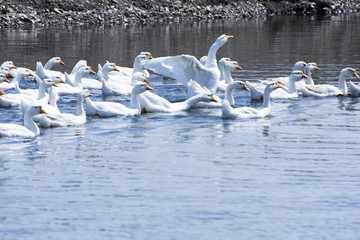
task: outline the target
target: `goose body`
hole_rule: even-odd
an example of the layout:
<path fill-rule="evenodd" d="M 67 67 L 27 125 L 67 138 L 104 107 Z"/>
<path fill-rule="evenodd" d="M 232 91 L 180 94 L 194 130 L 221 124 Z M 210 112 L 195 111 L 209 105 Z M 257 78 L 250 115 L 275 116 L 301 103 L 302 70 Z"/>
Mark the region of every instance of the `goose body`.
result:
<path fill-rule="evenodd" d="M 65 78 L 64 74 L 58 71 L 52 70 L 51 69 L 53 66 L 58 65 L 64 65 L 63 61 L 58 57 L 56 57 L 51 59 L 47 62 L 46 67 L 43 66 L 41 62 L 37 62 L 36 65 L 36 75 L 40 77 L 41 79 L 50 78 L 53 76 L 57 76 L 63 79 Z"/>
<path fill-rule="evenodd" d="M 75 95 L 80 93 L 84 88 L 83 84 L 82 83 L 82 79 L 91 75 L 96 75 L 96 73 L 88 66 L 82 66 L 76 71 L 75 75 L 74 80 L 71 84 L 69 81 L 68 74 L 65 74 L 65 81 L 70 84 L 68 84 L 62 85 L 61 88 L 58 89 L 58 93 L 60 96 L 67 95 Z"/>
<path fill-rule="evenodd" d="M 355 69 L 351 68 L 345 68 L 340 72 L 339 77 L 338 84 L 339 85 L 335 86 L 328 84 L 308 85 L 300 89 L 304 97 L 326 97 L 341 96 L 345 96 L 348 94 L 348 90 L 345 82 L 347 78 L 355 77 L 359 77 L 357 74 Z"/>
<path fill-rule="evenodd" d="M 25 111 L 24 116 L 24 125 L 13 124 L 9 123 L 0 123 L 0 137 L 18 137 L 31 138 L 36 136 L 40 134 L 40 131 L 38 127 L 33 120 L 33 116 L 40 113 L 46 113 L 42 110 L 41 106 L 31 106 Z"/>
<path fill-rule="evenodd" d="M 138 97 L 142 94 L 147 90 L 153 90 L 145 83 L 138 83 L 133 87 L 131 95 L 131 106 L 127 107 L 120 103 L 114 102 L 103 102 L 93 101 L 92 102 L 90 98 L 86 98 L 86 114 L 88 115 L 102 117 L 128 116 L 138 116 L 141 112 L 141 106 Z"/>
<path fill-rule="evenodd" d="M 278 89 L 275 91 L 271 91 L 270 97 L 273 99 L 293 99 L 298 97 L 297 89 L 296 86 L 296 82 L 302 80 L 300 79 L 305 78 L 308 76 L 302 73 L 304 72 L 298 70 L 291 72 L 288 83 L 288 87 L 283 86 L 282 88 Z M 248 81 L 246 83 L 247 86 L 250 90 L 251 99 L 254 100 L 263 100 L 265 91 L 266 85 L 253 83 Z"/>
<path fill-rule="evenodd" d="M 68 113 L 52 114 L 48 114 L 42 115 L 40 119 L 39 120 L 39 125 L 42 127 L 60 127 L 78 125 L 85 124 L 86 122 L 86 115 L 83 104 L 84 100 L 84 98 L 91 96 L 90 92 L 88 90 L 84 90 L 79 93 L 78 92 L 77 101 L 77 113 L 76 115 Z"/>
<path fill-rule="evenodd" d="M 349 86 L 352 98 L 353 97 L 360 97 L 360 84 L 358 83 L 357 85 L 351 81 L 349 81 Z"/>
<path fill-rule="evenodd" d="M 261 118 L 266 117 L 270 115 L 271 108 L 270 101 L 270 93 L 275 90 L 279 87 L 279 85 L 276 81 L 276 83 L 272 83 L 268 84 L 265 88 L 264 95 L 264 100 L 263 105 L 261 109 L 257 109 L 250 107 L 245 107 L 235 108 L 231 107 L 229 102 L 226 100 L 224 101 L 222 109 L 222 118 L 227 119 L 238 119 Z"/>
<path fill-rule="evenodd" d="M 175 79 L 187 87 L 191 79 L 199 83 L 202 87 L 206 87 L 208 89 L 212 92 L 216 92 L 218 87 L 218 83 L 220 78 L 220 71 L 217 64 L 216 55 L 217 50 L 227 42 L 233 36 L 229 36 L 224 34 L 219 37 L 209 49 L 206 61 L 204 66 L 196 57 L 189 55 L 184 55 L 186 54 L 176 56 L 155 58 L 144 63 L 144 67 L 158 74 L 171 78 Z"/>

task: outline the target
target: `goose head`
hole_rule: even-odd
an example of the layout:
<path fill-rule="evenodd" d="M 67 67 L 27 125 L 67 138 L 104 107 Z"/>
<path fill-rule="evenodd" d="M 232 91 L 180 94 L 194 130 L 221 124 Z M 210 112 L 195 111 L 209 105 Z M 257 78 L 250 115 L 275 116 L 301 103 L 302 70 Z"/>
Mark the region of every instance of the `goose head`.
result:
<path fill-rule="evenodd" d="M 242 70 L 242 69 L 239 65 L 237 61 L 228 61 L 227 63 L 226 61 L 225 68 L 230 70 L 231 71 L 238 70 Z"/>
<path fill-rule="evenodd" d="M 85 66 L 87 67 L 83 67 L 79 68 L 79 69 L 76 73 L 76 75 L 83 77 L 89 75 L 87 74 L 91 74 L 95 75 L 96 73 L 92 70 L 90 66 Z"/>
<path fill-rule="evenodd" d="M 103 69 L 102 67 L 103 71 L 109 72 L 114 71 L 119 71 L 119 69 L 117 68 L 115 63 L 107 62 L 108 63 L 104 64 Z"/>
<path fill-rule="evenodd" d="M 4 73 L 0 73 L 0 84 L 1 82 L 5 82 L 9 83 L 9 81 Z"/>
<path fill-rule="evenodd" d="M 290 80 L 291 79 L 295 81 L 298 81 L 302 79 L 302 78 L 306 78 L 309 77 L 300 70 L 295 70 L 297 71 L 293 71 L 290 76 Z"/>
<path fill-rule="evenodd" d="M 153 88 L 151 88 L 151 87 L 146 84 L 148 83 L 137 83 L 133 88 L 132 92 L 132 96 L 134 94 L 139 94 L 145 92 L 147 90 L 153 90 Z"/>
<path fill-rule="evenodd" d="M 50 79 L 44 79 L 42 83 L 46 89 L 47 88 L 54 86 L 57 87 L 57 86 L 53 80 L 49 78 Z"/>
<path fill-rule="evenodd" d="M 268 84 L 265 88 L 265 92 L 267 88 L 269 92 L 271 92 L 279 88 L 281 88 L 284 86 L 277 81 L 276 82 Z"/>
<path fill-rule="evenodd" d="M 66 84 L 65 80 L 63 80 L 60 76 L 54 75 L 50 77 L 51 81 L 52 79 L 55 84 L 60 84 L 61 83 Z"/>
<path fill-rule="evenodd" d="M 348 78 L 355 77 L 359 78 L 359 76 L 356 71 L 355 69 L 351 68 L 344 68 L 340 73 L 340 77 L 343 78 Z"/>
<path fill-rule="evenodd" d="M 293 71 L 294 71 L 298 70 L 303 71 L 305 67 L 307 64 L 307 63 L 303 61 L 299 61 L 295 63 L 293 67 Z"/>
<path fill-rule="evenodd" d="M 144 56 L 148 59 L 153 59 L 153 57 L 151 53 L 149 52 L 142 52 L 138 55 L 141 56 L 139 55 Z"/>
<path fill-rule="evenodd" d="M 89 90 L 85 89 L 87 90 L 83 90 L 79 93 L 81 97 L 86 98 L 92 96 L 92 95 Z"/>
<path fill-rule="evenodd" d="M 223 33 L 220 37 L 219 36 L 215 42 L 219 44 L 221 46 L 225 44 L 229 39 L 233 38 L 233 36 L 224 34 Z"/>
<path fill-rule="evenodd" d="M 10 68 L 6 67 L 1 67 L 0 70 L 0 72 L 6 74 L 6 77 L 9 78 L 14 78 L 14 75 L 11 73 Z"/>
<path fill-rule="evenodd" d="M 250 91 L 249 89 L 243 81 L 234 81 L 228 85 L 231 85 L 233 89 L 242 90 Z"/>
<path fill-rule="evenodd" d="M 133 74 L 132 77 L 132 83 L 135 84 L 139 82 L 142 83 L 140 82 L 144 82 L 148 84 L 149 83 L 147 79 L 145 74 L 141 72 L 137 72 Z"/>
<path fill-rule="evenodd" d="M 25 113 L 28 114 L 30 114 L 30 116 L 34 116 L 38 114 L 46 114 L 46 112 L 42 107 L 41 105 L 31 105 L 26 109 Z"/>
<path fill-rule="evenodd" d="M 10 69 L 11 69 L 15 68 L 14 69 L 18 68 L 14 65 L 13 61 L 6 61 L 0 66 L 2 67 L 6 67 Z"/>
<path fill-rule="evenodd" d="M 49 61 L 53 63 L 55 65 L 60 65 L 58 64 L 62 65 L 65 65 L 63 61 L 62 61 L 60 57 L 54 57 L 49 60 Z"/>

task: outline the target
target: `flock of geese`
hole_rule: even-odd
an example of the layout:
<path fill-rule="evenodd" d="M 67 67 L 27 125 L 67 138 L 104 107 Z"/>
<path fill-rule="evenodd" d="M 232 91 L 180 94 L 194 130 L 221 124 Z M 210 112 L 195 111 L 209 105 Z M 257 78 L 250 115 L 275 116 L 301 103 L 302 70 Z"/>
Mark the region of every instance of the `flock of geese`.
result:
<path fill-rule="evenodd" d="M 24 117 L 24 124 L 0 123 L 0 137 L 34 137 L 40 134 L 39 126 L 45 128 L 86 124 L 86 115 L 99 117 L 136 116 L 148 112 L 157 112 L 168 113 L 187 110 L 192 107 L 222 108 L 222 118 L 226 119 L 247 118 L 261 118 L 270 115 L 270 99 L 291 99 L 298 98 L 300 94 L 304 97 L 360 96 L 360 86 L 350 81 L 348 90 L 346 79 L 358 76 L 354 68 L 345 68 L 340 73 L 337 86 L 326 84 L 315 85 L 311 76 L 313 71 L 319 69 L 315 63 L 296 62 L 289 77 L 283 77 L 253 82 L 234 81 L 231 74 L 235 70 L 241 68 L 236 61 L 232 61 L 228 58 L 223 58 L 217 61 L 216 54 L 219 48 L 228 42 L 233 36 L 223 34 L 217 38 L 208 51 L 208 55 L 203 57 L 199 61 L 196 57 L 189 55 L 183 55 L 153 58 L 149 52 L 142 52 L 134 60 L 133 68 L 121 67 L 109 62 L 98 66 L 97 74 L 88 66 L 86 60 L 80 60 L 69 74 L 51 69 L 57 65 L 64 65 L 60 57 L 51 58 L 44 66 L 40 61 L 36 65 L 36 72 L 26 68 L 15 67 L 13 61 L 6 61 L 1 65 L 0 76 L 0 108 L 20 108 Z M 182 102 L 172 102 L 152 92 L 148 81 L 150 73 L 177 80 L 187 88 L 186 100 Z M 263 101 L 262 108 L 243 107 L 234 108 L 235 101 L 233 93 L 235 90 L 242 91 L 249 91 L 251 99 Z M 57 101 L 66 95 L 73 95 L 77 97 L 77 114 L 62 113 L 57 106 Z M 116 95 L 128 97 L 131 105 L 127 106 L 117 102 L 105 101 L 92 101 L 90 90 L 97 89 L 101 90 L 103 96 Z M 19 82 L 26 80 L 37 81 L 38 89 L 23 89 L 19 87 Z M 223 100 L 215 94 L 219 91 L 225 92 Z M 4 93 L 11 89 L 14 93 Z"/>

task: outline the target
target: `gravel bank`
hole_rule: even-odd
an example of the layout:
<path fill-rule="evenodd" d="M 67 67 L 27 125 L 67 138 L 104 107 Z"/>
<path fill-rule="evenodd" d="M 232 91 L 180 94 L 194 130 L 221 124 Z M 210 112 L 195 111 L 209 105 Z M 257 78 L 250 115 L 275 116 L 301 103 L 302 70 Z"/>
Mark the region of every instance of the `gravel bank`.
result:
<path fill-rule="evenodd" d="M 265 0 L 261 1 L 251 0 L 235 1 L 237 0 L 180 0 L 176 1 L 172 0 L 99 0 L 95 1 L 87 0 L 0 0 L 1 11 L 0 14 L 0 27 L 14 27 L 25 26 L 44 27 L 54 25 L 109 25 L 135 23 L 174 22 L 186 20 L 216 19 L 231 18 L 247 18 L 278 14 L 284 14 L 313 15 L 317 14 L 328 15 L 336 15 L 347 12 L 356 12 L 360 10 L 360 0 L 314 0 L 310 1 L 294 0 L 285 1 L 279 0 Z"/>

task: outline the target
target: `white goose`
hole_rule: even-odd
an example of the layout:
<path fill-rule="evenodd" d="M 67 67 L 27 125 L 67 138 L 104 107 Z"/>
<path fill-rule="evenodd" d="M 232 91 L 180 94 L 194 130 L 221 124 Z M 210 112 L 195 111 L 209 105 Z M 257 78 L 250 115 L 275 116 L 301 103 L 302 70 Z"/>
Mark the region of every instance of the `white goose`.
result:
<path fill-rule="evenodd" d="M 5 77 L 6 79 L 7 77 L 8 82 L 3 81 L 5 82 L 0 83 L 0 88 L 2 88 L 4 90 L 13 89 L 15 86 L 15 84 L 12 80 L 10 83 L 9 78 L 14 78 L 14 75 L 12 75 L 9 68 L 5 67 L 0 67 L 0 75 Z"/>
<path fill-rule="evenodd" d="M 41 106 L 31 106 L 25 111 L 24 118 L 24 125 L 13 124 L 9 123 L 0 123 L 0 137 L 20 137 L 31 138 L 36 136 L 40 134 L 40 131 L 38 127 L 33 120 L 33 116 L 40 113 L 47 113 L 42 110 Z"/>
<path fill-rule="evenodd" d="M 65 81 L 72 86 L 74 86 L 75 79 L 76 73 L 81 67 L 85 67 L 88 66 L 86 60 L 79 60 L 73 68 L 70 74 L 67 74 L 65 71 Z M 83 77 L 81 81 L 84 89 L 101 89 L 102 87 L 102 83 L 96 78 L 98 78 L 97 75 L 92 75 L 97 77 L 93 78 L 87 77 Z"/>
<path fill-rule="evenodd" d="M 288 86 L 289 81 L 289 77 L 278 77 L 276 78 L 272 78 L 264 80 L 261 81 L 262 84 L 266 85 L 270 83 L 276 82 L 277 81 L 283 85 L 286 86 Z M 295 71 L 300 71 L 304 72 L 305 68 L 307 64 L 306 62 L 302 61 L 297 61 L 293 66 L 292 72 Z"/>
<path fill-rule="evenodd" d="M 264 95 L 264 101 L 261 109 L 257 109 L 250 107 L 245 107 L 235 108 L 231 107 L 229 102 L 225 99 L 222 109 L 222 118 L 227 119 L 234 119 L 238 118 L 242 119 L 257 118 L 262 118 L 270 115 L 271 108 L 270 101 L 270 93 L 280 87 L 280 85 L 276 82 L 277 83 L 272 83 L 268 84 L 265 88 Z"/>
<path fill-rule="evenodd" d="M 104 117 L 127 116 L 138 116 L 141 112 L 141 106 L 138 98 L 141 94 L 147 90 L 153 90 L 145 83 L 138 83 L 133 87 L 131 95 L 131 106 L 127 107 L 120 103 L 114 102 L 105 102 L 93 101 L 89 98 L 86 98 L 86 114 L 91 116 Z"/>
<path fill-rule="evenodd" d="M 75 95 L 81 92 L 84 88 L 82 83 L 82 79 L 90 75 L 96 75 L 96 73 L 88 66 L 84 66 L 86 67 L 81 67 L 76 71 L 75 76 L 74 82 L 72 84 L 74 85 L 66 84 L 62 85 L 58 90 L 58 94 L 61 96 L 66 95 Z M 65 80 L 68 84 L 68 79 L 69 78 L 65 77 Z"/>
<path fill-rule="evenodd" d="M 82 90 L 77 96 L 77 113 L 76 115 L 68 113 L 52 114 L 48 114 L 42 115 L 40 119 L 39 120 L 39 126 L 48 128 L 51 127 L 58 127 L 69 126 L 85 124 L 86 122 L 86 115 L 83 104 L 84 100 L 84 98 L 91 96 L 90 92 L 87 90 Z"/>
<path fill-rule="evenodd" d="M 304 70 L 304 74 L 308 76 L 308 77 L 304 79 L 304 84 L 309 85 L 315 85 L 313 80 L 312 77 L 312 71 L 316 70 L 320 70 L 320 69 L 317 65 L 316 63 L 312 62 L 310 63 L 309 63 L 305 66 Z M 300 81 L 299 83 L 301 83 Z"/>
<path fill-rule="evenodd" d="M 219 62 L 219 67 L 221 75 L 220 80 L 218 86 L 218 90 L 225 91 L 227 84 L 228 84 L 234 81 L 233 80 L 231 73 L 236 70 L 242 70 L 237 61 L 231 61 L 227 59 L 229 58 L 221 58 Z"/>
<path fill-rule="evenodd" d="M 21 79 L 30 75 L 31 73 L 27 71 L 22 71 L 24 72 L 19 72 L 19 74 L 13 79 L 12 83 L 14 83 L 16 91 L 20 93 L 18 93 L 4 94 L 0 96 L 0 106 L 6 108 L 16 107 L 20 105 L 21 100 L 24 99 L 31 101 L 37 100 L 36 99 L 34 96 L 26 94 L 21 93 L 21 91 L 18 85 L 20 80 Z M 36 90 L 34 91 L 38 91 L 40 90 Z"/>
<path fill-rule="evenodd" d="M 225 44 L 233 36 L 229 36 L 224 34 L 220 36 L 210 48 L 208 52 L 207 59 L 205 65 L 201 64 L 201 62 L 193 56 L 189 55 L 182 55 L 167 57 L 162 57 L 153 59 L 145 62 L 144 67 L 158 74 L 171 78 L 175 79 L 187 87 L 190 81 L 190 80 L 194 80 L 202 86 L 208 88 L 211 92 L 215 92 L 217 90 L 218 84 L 220 77 L 220 72 L 217 65 L 216 54 L 219 48 Z"/>
<path fill-rule="evenodd" d="M 121 67 L 117 66 L 117 67 L 119 71 L 113 71 L 109 73 L 109 76 L 113 77 L 118 76 L 123 76 L 130 77 L 131 79 L 132 74 L 133 74 L 137 72 L 141 72 L 145 74 L 148 79 L 150 76 L 149 72 L 144 68 L 143 64 L 144 64 L 146 60 L 153 59 L 153 58 L 150 52 L 142 52 L 137 56 L 135 57 L 133 65 L 133 68 L 123 67 Z"/>
<path fill-rule="evenodd" d="M 300 89 L 304 97 L 325 97 L 340 96 L 344 96 L 348 95 L 348 91 L 345 80 L 348 78 L 355 77 L 359 77 L 355 69 L 351 68 L 345 68 L 340 72 L 339 76 L 338 85 L 337 87 L 332 85 L 327 84 L 309 85 L 306 86 Z"/>
<path fill-rule="evenodd" d="M 66 78 L 65 77 L 63 73 L 58 71 L 47 69 L 43 66 L 41 62 L 37 62 L 36 65 L 36 75 L 40 77 L 41 79 L 50 78 L 53 76 L 58 76 L 62 79 Z M 50 59 L 50 64 L 48 61 L 48 67 L 52 67 L 55 65 L 64 65 L 60 58 L 52 58 L 54 59 Z"/>
<path fill-rule="evenodd" d="M 275 91 L 272 91 L 270 95 L 272 99 L 293 99 L 298 97 L 298 95 L 296 87 L 296 82 L 302 80 L 300 79 L 305 78 L 309 77 L 302 72 L 303 71 L 298 70 L 291 72 L 288 83 L 288 87 L 283 86 L 283 87 Z M 264 93 L 266 86 L 262 84 L 253 83 L 248 81 L 246 83 L 247 86 L 250 90 L 251 99 L 254 100 L 263 100 L 264 98 Z M 277 83 L 279 82 L 274 82 Z"/>
<path fill-rule="evenodd" d="M 360 83 L 357 84 L 357 85 L 351 81 L 349 81 L 349 86 L 352 98 L 353 97 L 360 97 Z"/>
<path fill-rule="evenodd" d="M 123 86 L 124 84 L 131 85 L 131 77 L 125 76 L 119 74 L 115 74 L 111 75 L 110 73 L 114 72 L 119 72 L 119 70 L 115 63 L 112 63 L 108 62 L 101 67 L 99 63 L 99 74 L 100 79 L 103 78 L 111 85 L 115 85 L 120 84 L 118 85 Z"/>

